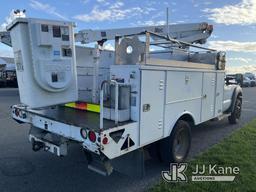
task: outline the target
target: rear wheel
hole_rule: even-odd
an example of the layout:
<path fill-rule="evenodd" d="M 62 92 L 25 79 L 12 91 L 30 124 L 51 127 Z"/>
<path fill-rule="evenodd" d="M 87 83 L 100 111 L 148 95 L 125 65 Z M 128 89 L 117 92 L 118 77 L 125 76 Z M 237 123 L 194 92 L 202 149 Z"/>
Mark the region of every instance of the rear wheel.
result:
<path fill-rule="evenodd" d="M 191 128 L 188 122 L 181 120 L 179 120 L 174 127 L 170 136 L 160 141 L 160 146 L 159 144 L 160 150 L 160 158 L 163 162 L 167 163 L 174 162 L 178 163 L 183 162 L 186 158 L 189 152 L 191 143 Z"/>
<path fill-rule="evenodd" d="M 242 100 L 239 98 L 236 99 L 235 107 L 231 114 L 228 118 L 230 124 L 237 124 L 241 116 L 242 106 Z"/>

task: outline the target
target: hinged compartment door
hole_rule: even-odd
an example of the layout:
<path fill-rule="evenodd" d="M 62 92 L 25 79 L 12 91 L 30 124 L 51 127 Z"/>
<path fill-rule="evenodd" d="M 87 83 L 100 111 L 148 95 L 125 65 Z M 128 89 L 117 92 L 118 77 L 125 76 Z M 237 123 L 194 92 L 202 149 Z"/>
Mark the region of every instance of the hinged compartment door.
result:
<path fill-rule="evenodd" d="M 144 145 L 159 139 L 163 136 L 163 126 L 164 124 L 163 119 L 164 104 L 165 82 L 165 71 L 142 71 L 141 82 L 141 104 L 140 115 L 140 145 Z"/>
<path fill-rule="evenodd" d="M 217 73 L 216 76 L 217 78 L 216 83 L 217 81 L 216 91 L 215 108 L 215 117 L 222 115 L 223 109 L 223 97 L 225 78 L 225 74 L 224 72 L 222 73 Z"/>
<path fill-rule="evenodd" d="M 203 76 L 203 87 L 202 102 L 202 106 L 201 121 L 203 122 L 214 118 L 215 108 L 215 101 L 216 83 L 216 73 L 205 72 Z"/>

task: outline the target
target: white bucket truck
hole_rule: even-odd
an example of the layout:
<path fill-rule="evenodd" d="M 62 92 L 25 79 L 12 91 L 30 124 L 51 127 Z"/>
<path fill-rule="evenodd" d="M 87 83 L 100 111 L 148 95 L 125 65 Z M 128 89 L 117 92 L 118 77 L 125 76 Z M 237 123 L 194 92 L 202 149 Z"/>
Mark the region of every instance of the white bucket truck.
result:
<path fill-rule="evenodd" d="M 74 142 L 83 147 L 88 161 L 88 168 L 104 175 L 110 175 L 114 169 L 130 174 L 132 173 L 143 174 L 143 150 L 155 143 L 161 161 L 166 162 L 180 162 L 184 161 L 190 149 L 191 137 L 191 127 L 212 119 L 228 116 L 229 123 L 236 123 L 240 119 L 242 100 L 242 91 L 238 85 L 225 85 L 225 53 L 201 47 L 197 44 L 204 44 L 214 28 L 206 23 L 200 23 L 103 30 L 83 30 L 74 35 L 73 24 L 69 22 L 44 20 L 40 19 L 18 18 L 8 27 L 11 37 L 15 58 L 21 103 L 12 107 L 12 117 L 18 122 L 31 124 L 31 130 L 28 136 L 34 151 L 42 149 L 60 156 L 67 155 L 67 143 Z M 115 51 L 105 51 L 100 48 L 109 40 L 115 40 Z M 75 42 L 87 43 L 96 42 L 95 48 L 88 48 L 81 46 L 75 46 Z"/>

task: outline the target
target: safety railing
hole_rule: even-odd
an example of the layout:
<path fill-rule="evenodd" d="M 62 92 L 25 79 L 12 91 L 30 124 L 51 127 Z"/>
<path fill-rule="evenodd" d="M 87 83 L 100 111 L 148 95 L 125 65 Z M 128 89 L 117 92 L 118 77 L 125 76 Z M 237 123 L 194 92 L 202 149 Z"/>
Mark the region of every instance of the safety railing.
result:
<path fill-rule="evenodd" d="M 115 80 L 112 80 L 108 81 L 103 81 L 101 85 L 100 96 L 100 129 L 103 129 L 104 127 L 104 86 L 107 84 L 116 86 L 115 87 L 115 108 L 114 106 L 115 112 L 115 125 L 118 125 L 118 116 L 119 116 L 118 112 L 119 100 L 118 102 L 119 94 L 119 83 Z"/>

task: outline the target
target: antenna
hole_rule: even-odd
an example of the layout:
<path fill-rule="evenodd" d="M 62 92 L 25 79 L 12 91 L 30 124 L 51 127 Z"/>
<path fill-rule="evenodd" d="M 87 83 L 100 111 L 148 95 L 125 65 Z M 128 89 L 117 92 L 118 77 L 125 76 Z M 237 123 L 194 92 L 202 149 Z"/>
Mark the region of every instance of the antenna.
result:
<path fill-rule="evenodd" d="M 167 34 L 167 38 L 169 38 L 170 31 L 169 26 L 169 7 L 167 7 L 166 10 L 166 22 Z"/>

